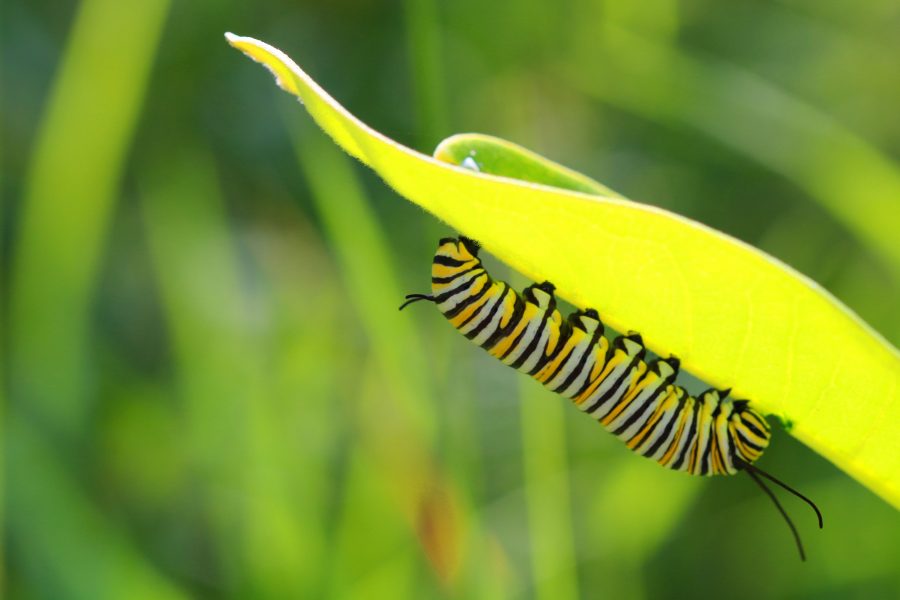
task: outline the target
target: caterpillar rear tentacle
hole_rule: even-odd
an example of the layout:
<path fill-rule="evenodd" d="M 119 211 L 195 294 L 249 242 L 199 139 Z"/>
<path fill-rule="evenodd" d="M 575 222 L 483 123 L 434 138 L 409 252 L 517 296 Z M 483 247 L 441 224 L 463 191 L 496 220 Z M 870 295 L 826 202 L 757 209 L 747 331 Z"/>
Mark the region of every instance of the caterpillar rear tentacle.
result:
<path fill-rule="evenodd" d="M 556 307 L 555 286 L 548 281 L 531 285 L 518 294 L 507 283 L 492 279 L 477 256 L 481 246 L 467 237 L 441 239 L 432 263 L 432 294 L 409 294 L 400 309 L 420 300 L 432 301 L 456 329 L 502 362 L 535 378 L 549 389 L 565 397 L 626 443 L 630 449 L 668 468 L 696 475 L 731 475 L 745 470 L 776 503 L 795 535 L 801 558 L 805 557 L 797 532 L 784 510 L 758 475 L 769 478 L 809 503 L 816 511 L 821 527 L 821 514 L 810 500 L 752 465 L 769 444 L 771 430 L 764 417 L 752 408 L 747 400 L 729 399 L 730 389 L 710 389 L 695 397 L 674 383 L 680 369 L 680 361 L 673 356 L 646 362 L 644 341 L 639 333 L 631 331 L 612 340 L 604 335 L 604 328 L 596 309 L 577 310 L 564 319 Z"/>

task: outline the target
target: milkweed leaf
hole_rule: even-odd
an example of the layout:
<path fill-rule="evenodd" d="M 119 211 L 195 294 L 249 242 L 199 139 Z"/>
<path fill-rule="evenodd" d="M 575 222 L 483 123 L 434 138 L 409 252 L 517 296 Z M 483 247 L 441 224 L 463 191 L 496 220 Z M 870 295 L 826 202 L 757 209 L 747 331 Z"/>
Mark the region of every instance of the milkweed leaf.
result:
<path fill-rule="evenodd" d="M 506 177 L 477 171 L 445 152 L 441 161 L 405 147 L 366 126 L 341 106 L 281 51 L 257 40 L 226 34 L 229 43 L 273 71 L 279 86 L 298 97 L 314 119 L 343 149 L 374 170 L 401 195 L 423 207 L 457 231 L 480 241 L 486 250 L 535 281 L 552 280 L 559 295 L 579 307 L 593 307 L 615 329 L 640 331 L 651 351 L 677 355 L 686 369 L 716 387 L 731 387 L 736 397 L 750 398 L 759 409 L 793 423 L 791 434 L 900 508 L 900 354 L 876 332 L 814 282 L 774 258 L 734 238 L 686 218 L 655 207 L 631 202 L 598 187 L 579 191 L 535 183 L 534 179 L 559 184 L 551 177 L 533 175 L 519 179 L 511 168 L 497 170 Z M 423 279 L 428 273 L 426 256 L 423 260 Z M 553 162 L 536 165 L 553 171 Z M 554 174 L 571 178 L 569 170 Z"/>

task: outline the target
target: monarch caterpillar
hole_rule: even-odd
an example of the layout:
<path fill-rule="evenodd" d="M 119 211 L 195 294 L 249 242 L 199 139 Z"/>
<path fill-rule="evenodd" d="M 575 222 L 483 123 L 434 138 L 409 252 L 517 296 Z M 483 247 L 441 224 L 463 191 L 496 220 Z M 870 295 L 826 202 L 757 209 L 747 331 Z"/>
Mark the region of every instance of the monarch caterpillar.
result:
<path fill-rule="evenodd" d="M 582 411 L 590 414 L 631 449 L 669 468 L 697 475 L 732 475 L 744 470 L 772 500 L 792 531 L 802 560 L 806 557 L 797 529 L 773 493 L 759 476 L 765 477 L 808 503 L 817 514 L 820 529 L 824 524 L 819 509 L 810 499 L 753 465 L 767 447 L 771 436 L 768 422 L 745 401 L 727 398 L 731 390 L 710 389 L 695 398 L 674 382 L 679 370 L 679 360 L 673 356 L 647 362 L 642 337 L 634 331 L 611 340 L 606 336 L 596 309 L 578 310 L 564 320 L 557 309 L 553 285 L 548 282 L 528 286 L 520 295 L 505 282 L 493 280 L 478 258 L 479 244 L 465 237 L 441 239 L 432 264 L 432 294 L 409 294 L 400 309 L 420 300 L 431 301 L 458 331 L 507 365 L 532 376 L 549 389 L 568 398 Z"/>

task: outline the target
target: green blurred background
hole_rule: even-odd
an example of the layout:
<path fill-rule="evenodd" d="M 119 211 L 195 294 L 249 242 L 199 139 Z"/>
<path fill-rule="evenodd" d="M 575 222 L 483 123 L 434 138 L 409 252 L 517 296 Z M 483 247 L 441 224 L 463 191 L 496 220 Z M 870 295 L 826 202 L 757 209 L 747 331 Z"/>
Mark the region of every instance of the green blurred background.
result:
<path fill-rule="evenodd" d="M 895 0 L 647 1 L 610 0 L 237 2 L 19 0 L 0 6 L 0 165 L 2 264 L 3 587 L 12 598 L 164 598 L 184 597 L 423 598 L 900 597 L 900 520 L 894 508 L 778 429 L 761 465 L 816 499 L 826 516 L 822 532 L 805 506 L 781 493 L 806 542 L 810 562 L 801 565 L 785 524 L 751 480 L 690 478 L 641 459 L 563 402 L 479 352 L 424 306 L 397 313 L 403 293 L 426 290 L 435 239 L 451 232 L 339 152 L 263 71 L 224 43 L 224 31 L 257 37 L 284 49 L 341 102 L 372 126 L 426 153 L 452 132 L 479 131 L 519 142 L 636 198 L 684 214 L 762 248 L 820 282 L 896 345 L 900 340 L 900 6 Z"/>

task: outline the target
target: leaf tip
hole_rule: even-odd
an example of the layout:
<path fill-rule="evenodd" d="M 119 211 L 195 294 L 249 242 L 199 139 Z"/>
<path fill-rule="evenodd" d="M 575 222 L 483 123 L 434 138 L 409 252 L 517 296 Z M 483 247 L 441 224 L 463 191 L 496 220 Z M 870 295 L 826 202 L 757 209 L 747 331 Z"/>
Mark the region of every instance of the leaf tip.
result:
<path fill-rule="evenodd" d="M 250 37 L 239 36 L 227 31 L 224 36 L 229 45 L 243 52 L 246 56 L 263 65 L 273 74 L 279 87 L 288 92 L 298 96 L 299 91 L 292 81 L 290 76 L 292 71 L 299 72 L 299 68 L 289 57 L 279 50 L 265 43 Z"/>

